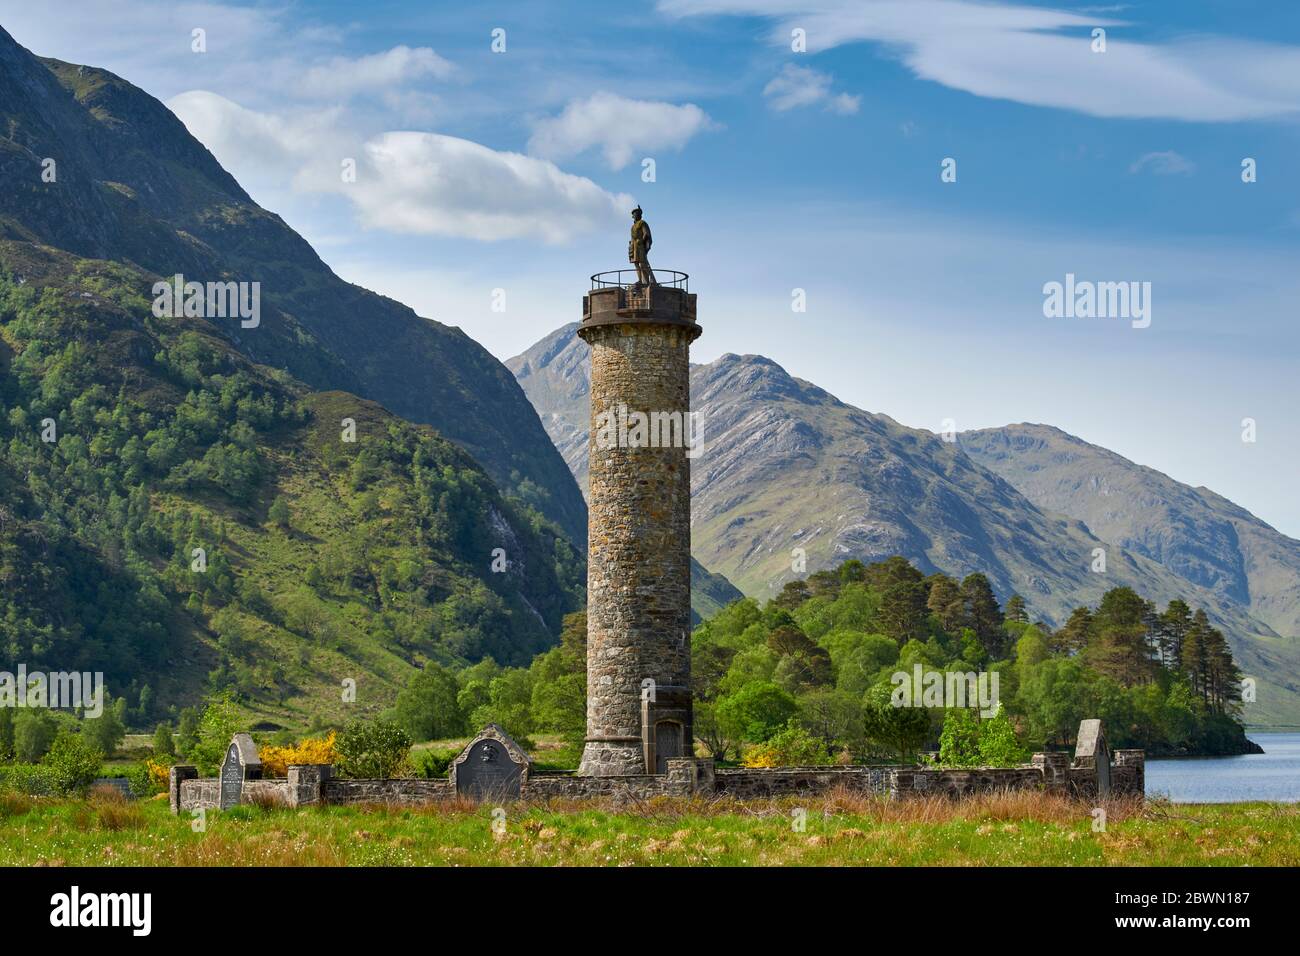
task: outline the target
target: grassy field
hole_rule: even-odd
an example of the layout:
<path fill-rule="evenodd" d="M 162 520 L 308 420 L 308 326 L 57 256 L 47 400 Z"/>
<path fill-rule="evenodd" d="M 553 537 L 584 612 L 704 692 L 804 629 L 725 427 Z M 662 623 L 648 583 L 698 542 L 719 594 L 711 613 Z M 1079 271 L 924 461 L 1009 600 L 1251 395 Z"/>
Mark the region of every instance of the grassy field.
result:
<path fill-rule="evenodd" d="M 385 865 L 747 866 L 752 865 L 1134 865 L 1293 866 L 1300 863 L 1300 806 L 1266 804 L 1207 805 L 1115 804 L 1109 807 L 1105 832 L 1094 832 L 1090 806 L 1039 794 L 1008 794 L 960 801 L 918 799 L 895 802 L 844 793 L 804 800 L 747 803 L 664 800 L 614 811 L 588 802 L 508 807 L 495 828 L 492 807 L 459 805 L 406 809 L 332 807 L 294 810 L 246 806 L 224 813 L 208 812 L 205 832 L 194 832 L 189 816 L 172 817 L 165 798 L 132 803 L 100 791 L 83 800 L 39 800 L 0 794 L 0 865 L 103 865 Z M 803 833 L 793 823 L 799 809 L 807 811 Z"/>

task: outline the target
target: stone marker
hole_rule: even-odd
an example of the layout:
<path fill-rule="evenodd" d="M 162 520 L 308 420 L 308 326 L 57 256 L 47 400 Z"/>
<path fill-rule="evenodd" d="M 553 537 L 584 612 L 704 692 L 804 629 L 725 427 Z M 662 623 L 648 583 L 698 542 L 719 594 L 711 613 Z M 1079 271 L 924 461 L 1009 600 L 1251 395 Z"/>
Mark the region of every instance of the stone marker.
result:
<path fill-rule="evenodd" d="M 240 732 L 233 737 L 220 769 L 219 782 L 219 808 L 224 810 L 237 805 L 241 802 L 244 781 L 248 779 L 259 779 L 261 775 L 261 765 L 256 746 L 249 734 Z"/>
<path fill-rule="evenodd" d="M 1110 754 L 1100 719 L 1082 719 L 1078 732 L 1075 756 L 1076 761 L 1091 759 L 1096 769 L 1098 793 L 1100 800 L 1110 797 Z"/>
<path fill-rule="evenodd" d="M 455 794 L 483 801 L 518 799 L 531 767 L 531 758 L 498 726 L 490 723 L 464 749 L 453 761 L 448 770 Z"/>

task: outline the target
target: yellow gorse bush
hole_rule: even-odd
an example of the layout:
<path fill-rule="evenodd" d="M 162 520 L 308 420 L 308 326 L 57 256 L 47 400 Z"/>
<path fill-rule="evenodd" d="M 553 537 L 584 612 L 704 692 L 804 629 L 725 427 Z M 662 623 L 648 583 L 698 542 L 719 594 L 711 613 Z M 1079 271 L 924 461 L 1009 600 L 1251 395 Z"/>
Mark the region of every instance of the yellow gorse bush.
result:
<path fill-rule="evenodd" d="M 325 738 L 307 738 L 291 747 L 261 746 L 259 751 L 264 777 L 286 777 L 288 766 L 303 764 L 332 764 L 336 762 L 335 745 L 336 734 L 332 730 Z"/>
<path fill-rule="evenodd" d="M 747 749 L 742 758 L 742 766 L 753 769 L 769 769 L 781 766 L 782 762 L 776 748 L 768 744 L 760 744 Z"/>
<path fill-rule="evenodd" d="M 155 792 L 167 792 L 170 786 L 168 766 L 151 758 L 145 760 L 149 783 Z"/>

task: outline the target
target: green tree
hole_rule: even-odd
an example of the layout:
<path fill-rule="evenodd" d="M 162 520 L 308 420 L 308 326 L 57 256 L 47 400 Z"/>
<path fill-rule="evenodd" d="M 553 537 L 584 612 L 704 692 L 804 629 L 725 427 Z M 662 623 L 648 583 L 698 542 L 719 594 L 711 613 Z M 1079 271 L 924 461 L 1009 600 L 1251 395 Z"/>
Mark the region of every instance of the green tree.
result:
<path fill-rule="evenodd" d="M 991 718 L 982 722 L 979 727 L 979 762 L 982 766 L 995 767 L 1013 767 L 1023 764 L 1029 759 L 1029 755 L 1017 736 L 1013 725 L 1004 708 L 999 708 L 998 712 Z"/>
<path fill-rule="evenodd" d="M 14 742 L 13 747 L 16 760 L 27 763 L 35 763 L 45 756 L 54 740 L 58 729 L 57 724 L 51 715 L 43 710 L 29 709 L 20 710 L 14 718 Z"/>
<path fill-rule="evenodd" d="M 54 785 L 58 792 L 66 794 L 84 792 L 100 774 L 104 758 L 104 753 L 82 734 L 76 734 L 65 728 L 58 732 L 43 762 L 50 769 Z"/>
<path fill-rule="evenodd" d="M 153 739 L 153 750 L 156 756 L 163 757 L 175 757 L 175 746 L 171 725 L 165 722 L 160 722 L 156 727 Z"/>
<path fill-rule="evenodd" d="M 459 687 L 454 673 L 434 662 L 428 662 L 423 669 L 412 675 L 405 688 L 398 695 L 392 718 L 417 742 L 454 737 L 465 732 L 465 717 L 457 701 Z"/>
<path fill-rule="evenodd" d="M 110 705 L 106 705 L 98 717 L 87 716 L 83 719 L 82 733 L 90 744 L 104 755 L 111 756 L 124 740 L 126 730 L 121 715 L 122 708 L 117 706 L 118 702 L 125 704 L 125 698 L 118 698 Z"/>
<path fill-rule="evenodd" d="M 793 696 L 773 682 L 764 681 L 745 685 L 735 692 L 718 699 L 716 714 L 729 736 L 736 739 L 757 743 L 766 741 L 782 729 L 797 712 L 797 705 Z"/>
<path fill-rule="evenodd" d="M 291 515 L 287 500 L 281 495 L 277 495 L 268 509 L 268 519 L 276 526 L 282 529 L 288 529 L 291 521 Z"/>
<path fill-rule="evenodd" d="M 0 762 L 12 760 L 14 756 L 14 730 L 13 709 L 6 707 L 0 707 Z"/>
<path fill-rule="evenodd" d="M 193 749 L 199 743 L 199 734 L 200 714 L 197 709 L 191 707 L 182 709 L 180 713 L 177 737 L 177 751 L 179 755 L 189 757 Z"/>
<path fill-rule="evenodd" d="M 864 735 L 868 741 L 883 749 L 896 754 L 904 762 L 912 761 L 929 738 L 931 727 L 928 711 L 922 707 L 894 706 L 890 684 L 880 684 L 872 688 L 864 695 L 863 710 Z"/>
<path fill-rule="evenodd" d="M 946 766 L 974 766 L 980 764 L 980 724 L 974 710 L 963 708 L 950 708 L 945 711 L 943 727 L 939 739 L 939 761 Z"/>
<path fill-rule="evenodd" d="M 399 775 L 407 767 L 411 742 L 410 738 L 402 728 L 395 723 L 382 719 L 370 721 L 357 719 L 349 723 L 337 737 L 335 747 L 338 758 L 338 768 L 344 777 L 367 779 L 388 779 Z"/>
<path fill-rule="evenodd" d="M 1004 618 L 992 588 L 986 576 L 977 572 L 969 575 L 962 581 L 961 591 L 968 619 L 979 641 L 993 658 L 1002 658 L 1006 651 L 1006 635 L 1003 629 Z"/>

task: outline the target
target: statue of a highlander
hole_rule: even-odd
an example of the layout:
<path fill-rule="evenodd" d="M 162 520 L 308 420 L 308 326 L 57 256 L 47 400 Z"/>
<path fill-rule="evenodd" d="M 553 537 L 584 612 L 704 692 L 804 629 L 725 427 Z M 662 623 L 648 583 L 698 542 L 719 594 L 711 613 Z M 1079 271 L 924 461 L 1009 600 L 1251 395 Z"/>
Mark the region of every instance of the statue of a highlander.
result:
<path fill-rule="evenodd" d="M 650 227 L 642 217 L 642 211 L 639 206 L 631 211 L 633 222 L 628 250 L 629 262 L 635 265 L 638 281 L 638 287 L 657 285 L 648 261 L 648 254 L 653 242 Z"/>

